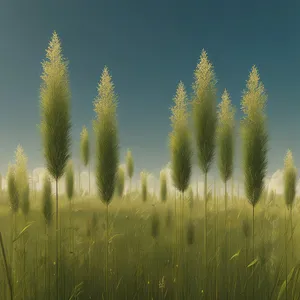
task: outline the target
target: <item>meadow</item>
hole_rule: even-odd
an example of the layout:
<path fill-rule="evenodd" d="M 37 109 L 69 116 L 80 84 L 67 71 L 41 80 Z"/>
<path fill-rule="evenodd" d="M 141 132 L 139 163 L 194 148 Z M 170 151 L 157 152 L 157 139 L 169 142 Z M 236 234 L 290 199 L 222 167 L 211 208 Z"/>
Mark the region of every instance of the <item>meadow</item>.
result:
<path fill-rule="evenodd" d="M 158 199 L 149 197 L 147 202 L 143 203 L 139 193 L 134 193 L 129 197 L 115 198 L 110 207 L 109 240 L 109 299 L 231 299 L 252 299 L 252 267 L 255 274 L 255 299 L 284 299 L 285 267 L 284 261 L 285 253 L 284 240 L 285 236 L 284 207 L 284 200 L 279 197 L 258 206 L 255 222 L 257 229 L 256 244 L 257 262 L 251 267 L 251 223 L 248 219 L 252 212 L 245 199 L 231 199 L 229 205 L 229 234 L 228 257 L 225 256 L 224 207 L 223 197 L 213 196 L 209 203 L 208 225 L 210 229 L 208 236 L 209 242 L 209 266 L 206 274 L 203 250 L 204 235 L 203 230 L 203 201 L 195 199 L 192 211 L 187 203 L 184 208 L 186 216 L 191 216 L 194 227 L 194 236 L 191 240 L 187 221 L 184 225 L 184 238 L 176 247 L 184 249 L 180 263 L 174 259 L 174 237 L 176 232 L 175 203 L 160 203 Z M 61 299 L 105 299 L 105 210 L 103 205 L 96 197 L 84 197 L 76 197 L 73 204 L 71 220 L 68 200 L 64 197 L 60 197 L 60 262 L 59 279 Z M 17 237 L 13 245 L 15 253 L 14 299 L 55 299 L 55 254 L 54 243 L 55 237 L 53 224 L 48 231 L 41 212 L 41 196 L 38 192 L 27 221 L 31 225 L 22 231 L 26 225 L 22 213 L 17 216 Z M 288 299 L 300 299 L 300 290 L 298 276 L 299 244 L 296 240 L 300 233 L 296 221 L 294 225 L 296 229 L 294 233 L 295 241 L 288 252 L 289 289 Z M 3 194 L 1 198 L 1 208 L 0 225 L 8 261 L 11 261 L 11 236 L 12 222 L 7 195 Z M 9 299 L 9 291 L 5 272 L 3 267 L 0 273 L 0 299 Z M 157 211 L 159 218 L 157 233 L 153 227 L 153 209 Z M 224 276 L 226 260 L 228 264 L 227 278 Z M 204 282 L 207 277 L 208 285 L 206 292 Z M 24 256 L 24 246 L 26 246 L 26 256 Z M 295 214 L 300 212 L 295 207 Z"/>
<path fill-rule="evenodd" d="M 242 119 L 238 127 L 235 118 L 235 109 L 232 105 L 229 92 L 225 89 L 217 106 L 217 82 L 213 66 L 204 49 L 194 72 L 193 94 L 189 96 L 182 81 L 178 83 L 170 118 L 171 128 L 169 139 L 171 176 L 167 176 L 166 169 L 161 170 L 159 192 L 149 194 L 149 173 L 145 170 L 140 173 L 140 187 L 132 188 L 132 179 L 135 171 L 134 156 L 128 148 L 125 167 L 120 164 L 117 112 L 118 100 L 112 78 L 106 66 L 103 71 L 97 88 L 98 94 L 94 101 L 93 133 L 96 141 L 91 145 L 88 129 L 83 125 L 80 137 L 81 166 L 89 170 L 89 188 L 86 194 L 76 193 L 74 169 L 71 150 L 71 97 L 67 62 L 62 54 L 61 43 L 56 32 L 54 32 L 42 64 L 43 70 L 40 92 L 40 107 L 41 117 L 40 130 L 46 169 L 41 190 L 37 190 L 30 183 L 27 165 L 28 159 L 22 146 L 18 145 L 15 154 L 15 162 L 8 167 L 5 190 L 0 185 L 0 244 L 2 267 L 0 271 L 0 299 L 21 300 L 43 299 L 70 300 L 75 299 L 182 300 L 280 299 L 293 300 L 300 299 L 299 272 L 299 202 L 296 198 L 297 169 L 294 164 L 292 151 L 288 150 L 283 161 L 283 195 L 276 195 L 275 191 L 267 191 L 265 186 L 267 173 L 269 141 L 265 111 L 267 96 L 257 68 L 252 66 L 241 100 Z M 238 133 L 241 137 L 243 180 L 244 192 L 242 196 L 232 188 L 228 194 L 228 184 L 232 183 L 235 160 L 235 138 Z M 204 179 L 203 193 L 194 192 L 191 186 L 192 161 L 195 156 Z M 208 175 L 216 162 L 220 179 L 217 184 L 210 182 Z M 90 169 L 95 173 L 97 196 L 90 193 Z M 65 193 L 59 193 L 59 183 L 64 179 Z M 95 149 L 95 153 L 91 164 L 91 149 Z M 126 180 L 129 184 L 125 194 L 124 188 Z M 77 192 L 82 189 L 79 181 Z"/>

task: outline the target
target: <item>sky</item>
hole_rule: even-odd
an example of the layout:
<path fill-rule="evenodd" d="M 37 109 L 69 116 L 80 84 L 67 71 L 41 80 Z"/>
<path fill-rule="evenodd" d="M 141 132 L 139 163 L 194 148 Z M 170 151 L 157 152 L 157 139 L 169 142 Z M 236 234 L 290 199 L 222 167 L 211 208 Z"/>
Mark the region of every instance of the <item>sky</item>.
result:
<path fill-rule="evenodd" d="M 41 140 L 38 125 L 40 121 L 39 92 L 42 70 L 41 64 L 53 32 L 57 31 L 62 43 L 63 54 L 69 61 L 72 113 L 72 157 L 77 165 L 79 161 L 79 139 L 82 126 L 86 124 L 91 133 L 91 121 L 95 116 L 93 109 L 93 101 L 97 94 L 97 85 L 104 67 L 108 67 L 118 95 L 118 121 L 120 136 L 120 159 L 123 164 L 127 147 L 132 150 L 136 167 L 136 179 L 141 170 L 145 169 L 158 176 L 161 168 L 167 165 L 170 160 L 168 137 L 170 130 L 170 110 L 179 80 L 183 81 L 190 96 L 192 91 L 193 75 L 202 50 L 206 50 L 215 70 L 218 81 L 218 103 L 223 90 L 227 89 L 237 110 L 237 135 L 241 117 L 240 106 L 241 96 L 252 65 L 257 66 L 268 95 L 267 111 L 269 136 L 268 173 L 269 178 L 282 168 L 284 155 L 289 147 L 294 154 L 295 163 L 300 165 L 299 113 L 300 109 L 299 73 L 300 67 L 300 3 L 296 0 L 281 1 L 207 0 L 203 1 L 123 0 L 98 1 L 56 0 L 51 1 L 29 0 L 25 1 L 0 0 L 0 172 L 5 175 L 9 161 L 14 162 L 14 152 L 18 144 L 22 145 L 29 159 L 28 166 L 30 170 L 43 167 L 44 163 Z M 234 175 L 237 180 L 241 179 L 240 141 L 237 137 Z M 195 160 L 194 176 L 201 176 Z M 217 175 L 215 165 L 211 173 Z"/>

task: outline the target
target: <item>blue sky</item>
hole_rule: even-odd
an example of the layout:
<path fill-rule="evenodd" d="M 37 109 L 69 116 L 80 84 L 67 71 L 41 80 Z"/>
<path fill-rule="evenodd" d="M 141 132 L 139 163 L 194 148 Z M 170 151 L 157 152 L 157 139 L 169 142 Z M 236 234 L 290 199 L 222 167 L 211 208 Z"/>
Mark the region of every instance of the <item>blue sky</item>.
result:
<path fill-rule="evenodd" d="M 252 65 L 256 64 L 269 96 L 267 108 L 270 143 L 268 174 L 272 174 L 283 165 L 283 158 L 288 148 L 293 150 L 296 163 L 300 162 L 299 124 L 300 98 L 299 84 L 300 56 L 300 6 L 296 0 L 280 1 L 243 1 L 239 0 L 219 1 L 164 1 L 160 0 L 146 1 L 137 0 L 85 1 L 70 0 L 50 1 L 30 0 L 26 1 L 0 0 L 0 142 L 0 172 L 6 172 L 8 162 L 13 160 L 15 148 L 21 144 L 29 158 L 29 168 L 43 166 L 41 139 L 37 126 L 40 122 L 39 99 L 40 76 L 42 72 L 41 63 L 52 34 L 55 29 L 62 40 L 63 52 L 70 62 L 70 76 L 72 99 L 72 113 L 73 159 L 79 160 L 79 137 L 82 126 L 86 124 L 90 130 L 91 121 L 94 117 L 93 102 L 97 92 L 97 85 L 105 64 L 109 68 L 119 97 L 118 118 L 120 131 L 121 153 L 121 163 L 128 147 L 132 149 L 138 171 L 144 168 L 157 174 L 160 168 L 168 163 L 170 158 L 168 146 L 168 135 L 170 131 L 170 108 L 178 82 L 182 79 L 190 95 L 194 72 L 203 47 L 214 65 L 218 81 L 219 99 L 223 90 L 227 88 L 237 109 L 237 126 L 241 117 L 240 108 L 241 94 Z M 240 174 L 239 144 L 237 145 L 236 176 Z"/>

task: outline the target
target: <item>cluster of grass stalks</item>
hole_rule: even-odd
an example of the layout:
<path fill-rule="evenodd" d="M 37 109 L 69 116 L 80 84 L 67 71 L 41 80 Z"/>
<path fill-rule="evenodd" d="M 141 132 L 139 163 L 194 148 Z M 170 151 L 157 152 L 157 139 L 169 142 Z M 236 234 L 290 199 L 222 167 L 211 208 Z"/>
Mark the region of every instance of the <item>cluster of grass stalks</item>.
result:
<path fill-rule="evenodd" d="M 21 145 L 17 147 L 15 164 L 9 166 L 7 176 L 7 191 L 0 190 L 0 244 L 3 267 L 0 271 L 0 299 L 22 300 L 37 299 L 141 299 L 145 300 L 182 299 L 300 299 L 299 277 L 300 273 L 297 218 L 300 208 L 295 200 L 297 174 L 291 150 L 288 151 L 284 162 L 284 195 L 267 194 L 265 188 L 267 165 L 268 135 L 265 110 L 267 96 L 256 67 L 252 67 L 241 101 L 242 116 L 241 129 L 245 196 L 241 198 L 233 183 L 235 136 L 235 109 L 231 103 L 229 92 L 224 91 L 219 106 L 217 106 L 217 83 L 214 67 L 203 49 L 194 74 L 193 92 L 190 98 L 182 81 L 178 84 L 170 117 L 172 130 L 169 137 L 171 164 L 171 181 L 167 176 L 166 170 L 161 170 L 159 196 L 148 192 L 148 173 L 144 171 L 140 173 L 141 189 L 132 189 L 134 162 L 131 150 L 126 151 L 126 168 L 119 165 L 119 143 L 117 113 L 117 97 L 112 78 L 106 66 L 102 72 L 94 105 L 95 118 L 93 124 L 96 153 L 94 167 L 91 162 L 89 133 L 84 125 L 80 137 L 80 150 L 82 163 L 89 171 L 89 194 L 84 196 L 75 193 L 74 170 L 71 151 L 71 138 L 70 93 L 67 61 L 63 58 L 61 42 L 54 31 L 43 64 L 41 91 L 41 133 L 47 173 L 44 178 L 42 191 L 37 193 L 37 202 L 32 201 L 34 188 L 30 191 L 26 156 Z M 198 165 L 204 176 L 204 193 L 194 195 L 191 184 L 193 153 L 198 157 Z M 221 181 L 208 184 L 208 175 L 216 158 Z M 97 197 L 90 193 L 90 167 L 96 174 Z M 58 196 L 58 181 L 65 177 L 66 196 Z M 55 181 L 55 206 L 52 194 L 51 179 Z M 124 191 L 125 181 L 129 179 L 129 190 Z M 228 184 L 231 179 L 231 198 L 228 194 Z M 175 189 L 175 194 L 171 194 L 171 183 Z M 55 229 L 52 221 L 55 212 Z M 218 192 L 222 186 L 225 193 Z"/>

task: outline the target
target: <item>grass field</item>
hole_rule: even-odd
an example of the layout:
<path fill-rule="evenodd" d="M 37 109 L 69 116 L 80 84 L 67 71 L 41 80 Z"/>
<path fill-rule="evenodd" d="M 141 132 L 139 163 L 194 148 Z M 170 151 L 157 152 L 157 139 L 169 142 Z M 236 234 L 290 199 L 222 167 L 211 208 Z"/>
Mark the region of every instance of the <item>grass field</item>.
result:
<path fill-rule="evenodd" d="M 138 195 L 133 195 L 129 198 L 114 199 L 109 208 L 109 266 L 108 299 L 148 300 L 156 299 L 252 299 L 252 287 L 255 286 L 255 299 L 285 299 L 285 251 L 288 252 L 287 270 L 290 274 L 288 280 L 288 299 L 299 299 L 300 295 L 298 258 L 300 250 L 298 240 L 300 233 L 297 224 L 298 208 L 294 209 L 294 234 L 285 250 L 284 237 L 291 235 L 285 232 L 284 200 L 278 197 L 268 206 L 262 200 L 256 209 L 255 262 L 252 258 L 252 239 L 251 206 L 243 200 L 235 198 L 229 202 L 228 223 L 228 249 L 224 252 L 224 204 L 222 199 L 212 198 L 209 203 L 208 226 L 208 263 L 207 274 L 204 267 L 203 244 L 204 235 L 203 226 L 203 209 L 202 201 L 195 201 L 192 211 L 185 200 L 183 230 L 179 229 L 178 206 L 177 202 L 177 218 L 175 218 L 175 202 L 170 199 L 164 204 L 150 198 L 144 204 Z M 61 299 L 107 299 L 105 293 L 105 240 L 106 236 L 105 219 L 105 207 L 100 200 L 91 197 L 75 198 L 71 215 L 68 200 L 60 196 L 60 250 L 59 279 Z M 47 230 L 39 204 L 41 200 L 39 195 L 31 200 L 31 210 L 26 224 L 23 216 L 20 212 L 16 217 L 16 233 L 12 232 L 13 226 L 13 219 L 9 209 L 7 196 L 3 194 L 1 198 L 0 223 L 8 264 L 12 270 L 11 277 L 13 281 L 14 299 L 55 299 L 55 240 L 54 224 Z M 0 269 L 0 299 L 10 299 L 6 273 L 4 267 Z M 159 223 L 153 216 L 154 209 L 158 213 Z M 17 238 L 13 243 L 14 251 L 12 251 L 12 237 Z M 14 265 L 10 265 L 14 254 Z"/>

